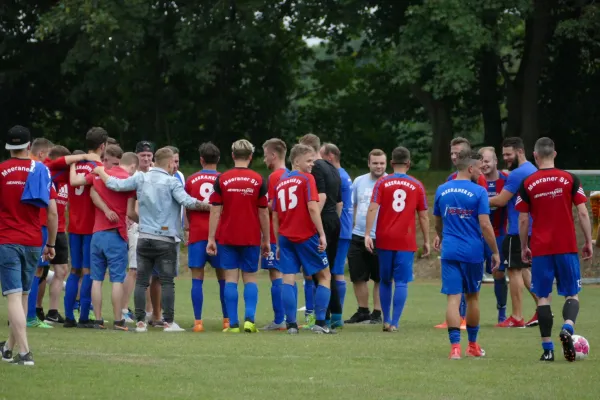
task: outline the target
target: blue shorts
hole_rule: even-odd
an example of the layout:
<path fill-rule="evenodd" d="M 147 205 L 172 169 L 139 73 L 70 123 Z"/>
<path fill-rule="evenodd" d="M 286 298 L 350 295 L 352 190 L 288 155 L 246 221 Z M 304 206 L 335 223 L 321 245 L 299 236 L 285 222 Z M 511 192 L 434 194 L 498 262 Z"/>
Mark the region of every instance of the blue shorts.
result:
<path fill-rule="evenodd" d="M 220 253 L 220 258 L 221 268 L 227 270 L 238 269 L 248 273 L 254 273 L 258 271 L 258 266 L 260 255 L 260 246 L 247 246 L 225 245 L 220 245 L 217 252 Z"/>
<path fill-rule="evenodd" d="M 442 279 L 442 286 L 441 293 L 448 295 L 453 295 L 465 293 L 468 294 L 480 292 L 481 283 L 483 276 L 483 263 L 470 263 L 441 259 Z"/>
<path fill-rule="evenodd" d="M 413 281 L 413 274 L 414 252 L 377 249 L 377 253 L 379 261 L 380 280 L 384 282 L 390 282 L 392 279 L 397 282 L 407 283 Z"/>
<path fill-rule="evenodd" d="M 220 259 L 221 246 L 217 245 L 218 247 L 216 256 L 211 256 L 207 254 L 206 249 L 208 241 L 204 240 L 205 241 L 199 241 L 188 245 L 188 268 L 204 268 L 206 263 L 209 262 L 213 268 L 220 268 L 219 257 Z"/>
<path fill-rule="evenodd" d="M 43 237 L 42 246 L 42 251 L 47 243 L 48 235 L 48 231 L 46 226 L 42 226 L 42 239 Z M 49 260 L 42 260 L 41 253 L 39 258 L 37 266 L 40 267 L 48 267 L 49 265 Z"/>
<path fill-rule="evenodd" d="M 485 269 L 487 274 L 492 274 L 491 264 L 491 260 L 492 252 L 490 248 L 484 240 L 484 247 Z M 500 263 L 498 271 L 505 271 L 506 267 L 504 263 L 504 259 L 502 249 L 502 244 L 504 240 L 505 236 L 496 237 L 496 242 L 499 250 L 500 258 Z"/>
<path fill-rule="evenodd" d="M 128 261 L 128 243 L 122 238 L 118 232 L 108 230 L 97 232 L 92 235 L 91 248 L 91 266 L 90 277 L 95 281 L 104 281 L 107 267 L 109 271 L 110 282 L 115 283 L 124 283 Z"/>
<path fill-rule="evenodd" d="M 5 296 L 14 293 L 19 293 L 28 294 L 30 291 L 35 270 L 41 254 L 42 248 L 38 247 L 18 245 L 14 244 L 2 244 L 0 247 L 0 278 L 2 293 Z"/>
<path fill-rule="evenodd" d="M 532 267 L 531 271 L 532 275 L 531 291 L 540 298 L 547 298 L 552 292 L 553 281 L 556 278 L 558 294 L 562 296 L 573 296 L 579 293 L 581 289 L 581 285 L 580 264 L 577 252 L 576 253 L 563 254 L 539 256 L 532 258 Z"/>
<path fill-rule="evenodd" d="M 299 273 L 302 267 L 305 276 L 311 276 L 328 267 L 329 264 L 326 252 L 318 252 L 319 241 L 319 237 L 316 233 L 315 235 L 300 243 L 293 242 L 285 237 L 280 235 L 279 241 L 280 249 L 280 271 L 284 274 L 295 274 Z"/>
<path fill-rule="evenodd" d="M 72 269 L 90 268 L 91 265 L 90 256 L 92 235 L 85 235 L 75 234 L 69 233 L 69 243 Z"/>
<path fill-rule="evenodd" d="M 344 275 L 345 270 L 345 266 L 348 253 L 350 247 L 351 239 L 339 239 L 338 244 L 335 261 L 332 270 L 331 268 L 331 273 L 335 275 Z"/>
<path fill-rule="evenodd" d="M 275 254 L 276 256 L 277 245 L 273 243 L 270 244 L 271 248 L 271 252 L 270 252 L 268 257 L 262 257 L 261 262 L 261 269 L 275 269 L 279 271 L 280 269 L 279 264 L 279 260 L 276 259 Z"/>

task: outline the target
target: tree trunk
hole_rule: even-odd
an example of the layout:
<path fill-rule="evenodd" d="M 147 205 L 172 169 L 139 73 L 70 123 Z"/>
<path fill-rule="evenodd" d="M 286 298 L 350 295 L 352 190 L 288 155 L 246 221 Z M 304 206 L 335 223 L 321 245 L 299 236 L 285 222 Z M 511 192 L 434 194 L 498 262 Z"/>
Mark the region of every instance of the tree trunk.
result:
<path fill-rule="evenodd" d="M 484 143 L 488 146 L 493 146 L 499 153 L 502 142 L 502 124 L 500 110 L 500 96 L 497 82 L 498 74 L 498 69 L 497 56 L 493 50 L 486 50 L 481 53 L 480 58 L 481 64 L 479 78 L 479 89 L 481 106 L 481 110 L 484 126 Z"/>
<path fill-rule="evenodd" d="M 453 136 L 453 126 L 451 116 L 451 108 L 446 99 L 436 99 L 429 93 L 423 90 L 420 86 L 413 84 L 411 87 L 411 91 L 416 98 L 421 102 L 427 112 L 432 129 L 432 138 L 430 162 L 429 170 L 449 170 L 451 167 L 451 161 L 449 155 L 449 146 Z"/>

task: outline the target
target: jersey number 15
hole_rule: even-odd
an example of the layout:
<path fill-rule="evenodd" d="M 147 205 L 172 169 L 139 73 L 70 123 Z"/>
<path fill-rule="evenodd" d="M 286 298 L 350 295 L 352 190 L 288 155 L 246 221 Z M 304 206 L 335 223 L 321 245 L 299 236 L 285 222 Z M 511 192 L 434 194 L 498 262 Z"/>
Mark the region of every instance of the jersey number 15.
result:
<path fill-rule="evenodd" d="M 278 191 L 277 196 L 279 200 L 281 211 L 285 212 L 285 211 L 293 209 L 298 205 L 298 199 L 295 193 L 298 187 L 299 186 L 292 186 L 287 189 L 287 201 L 286 198 L 286 190 L 282 189 Z"/>

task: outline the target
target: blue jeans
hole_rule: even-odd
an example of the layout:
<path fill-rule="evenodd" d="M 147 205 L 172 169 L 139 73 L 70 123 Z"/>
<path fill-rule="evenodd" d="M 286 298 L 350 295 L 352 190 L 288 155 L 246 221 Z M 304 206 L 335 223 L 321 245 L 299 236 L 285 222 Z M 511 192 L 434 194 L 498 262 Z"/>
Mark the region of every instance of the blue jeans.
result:
<path fill-rule="evenodd" d="M 111 283 L 124 283 L 128 261 L 128 244 L 117 231 L 111 230 L 109 231 L 100 231 L 93 234 L 91 244 L 91 278 L 95 281 L 103 281 L 108 267 Z"/>
<path fill-rule="evenodd" d="M 0 278 L 2 290 L 2 294 L 5 296 L 9 294 L 22 292 L 27 295 L 30 291 L 34 274 L 42 251 L 42 247 L 27 246 L 12 244 L 4 244 L 0 246 Z"/>

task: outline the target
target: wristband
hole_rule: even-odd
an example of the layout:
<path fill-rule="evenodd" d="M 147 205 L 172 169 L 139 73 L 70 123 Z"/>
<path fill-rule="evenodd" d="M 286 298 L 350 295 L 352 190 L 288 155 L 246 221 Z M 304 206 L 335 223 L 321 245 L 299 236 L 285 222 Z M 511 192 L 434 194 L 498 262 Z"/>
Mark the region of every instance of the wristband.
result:
<path fill-rule="evenodd" d="M 49 248 L 55 248 L 55 245 L 46 244 L 45 246 Z"/>

